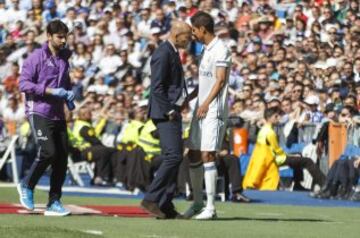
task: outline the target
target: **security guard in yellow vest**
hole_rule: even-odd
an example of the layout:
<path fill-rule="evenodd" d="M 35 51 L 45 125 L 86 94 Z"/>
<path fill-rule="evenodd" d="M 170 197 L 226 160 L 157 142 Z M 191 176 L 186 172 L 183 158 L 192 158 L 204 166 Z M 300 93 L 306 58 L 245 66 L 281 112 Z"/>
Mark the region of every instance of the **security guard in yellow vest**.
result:
<path fill-rule="evenodd" d="M 130 120 L 125 127 L 123 136 L 121 140 L 122 143 L 127 144 L 132 143 L 137 144 L 139 136 L 139 132 L 144 125 L 144 123 L 140 121 L 136 120 Z"/>
<path fill-rule="evenodd" d="M 145 117 L 146 114 L 144 108 L 139 106 L 129 113 L 129 117 L 130 119 L 128 123 L 124 125 L 124 127 L 121 138 L 121 143 L 118 147 L 118 149 L 122 150 L 124 146 L 127 151 L 132 151 L 137 146 L 140 133 L 144 125 Z"/>
<path fill-rule="evenodd" d="M 79 112 L 78 119 L 75 121 L 73 129 L 74 142 L 74 147 L 80 150 L 83 158 L 90 162 L 95 162 L 95 174 L 94 185 L 108 185 L 112 182 L 112 178 L 115 176 L 112 169 L 116 168 L 116 163 L 117 151 L 115 148 L 111 148 L 104 146 L 98 138 L 99 134 L 91 124 L 91 111 L 87 108 L 81 108 Z"/>
<path fill-rule="evenodd" d="M 140 133 L 138 143 L 137 143 L 144 151 L 146 155 L 145 160 L 150 161 L 156 156 L 160 155 L 161 151 L 160 144 L 159 136 L 156 127 L 150 118 L 145 124 Z"/>

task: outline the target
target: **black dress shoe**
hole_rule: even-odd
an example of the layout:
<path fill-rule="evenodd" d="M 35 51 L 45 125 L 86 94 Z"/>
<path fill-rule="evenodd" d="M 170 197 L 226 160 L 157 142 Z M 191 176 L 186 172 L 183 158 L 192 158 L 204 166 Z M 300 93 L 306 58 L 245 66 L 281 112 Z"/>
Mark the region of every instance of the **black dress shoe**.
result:
<path fill-rule="evenodd" d="M 172 210 L 165 213 L 166 216 L 165 219 L 184 219 L 183 215 L 179 213 L 175 210 Z"/>
<path fill-rule="evenodd" d="M 232 202 L 239 203 L 250 203 L 251 201 L 252 200 L 243 194 L 241 193 L 235 193 L 234 195 L 233 193 L 232 200 L 231 198 Z"/>
<path fill-rule="evenodd" d="M 147 200 L 142 200 L 141 205 L 141 207 L 157 218 L 161 219 L 165 219 L 166 217 L 167 216 L 163 213 L 155 202 L 145 201 Z"/>

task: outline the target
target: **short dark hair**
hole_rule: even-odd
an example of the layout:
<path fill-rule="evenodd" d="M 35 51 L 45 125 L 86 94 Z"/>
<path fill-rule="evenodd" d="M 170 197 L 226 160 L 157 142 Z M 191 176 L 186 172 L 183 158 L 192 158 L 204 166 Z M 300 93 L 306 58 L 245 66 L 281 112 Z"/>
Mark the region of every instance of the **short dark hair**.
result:
<path fill-rule="evenodd" d="M 62 33 L 67 34 L 69 33 L 69 29 L 65 23 L 64 23 L 60 20 L 53 20 L 48 24 L 46 29 L 47 33 L 51 35 L 56 34 Z"/>
<path fill-rule="evenodd" d="M 272 116 L 276 114 L 280 114 L 280 109 L 277 107 L 269 107 L 271 108 L 266 108 L 264 112 L 264 118 L 267 120 L 272 117 Z"/>
<path fill-rule="evenodd" d="M 210 14 L 207 13 L 202 11 L 198 11 L 198 12 L 194 14 L 191 18 L 191 24 L 195 27 L 200 28 L 201 26 L 205 28 L 207 32 L 214 34 L 214 21 Z"/>

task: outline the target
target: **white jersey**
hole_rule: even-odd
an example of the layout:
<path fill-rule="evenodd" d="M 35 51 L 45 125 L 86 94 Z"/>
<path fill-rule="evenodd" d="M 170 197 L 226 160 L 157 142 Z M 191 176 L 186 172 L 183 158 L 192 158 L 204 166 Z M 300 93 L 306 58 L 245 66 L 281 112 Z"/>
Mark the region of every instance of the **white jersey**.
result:
<path fill-rule="evenodd" d="M 215 37 L 204 49 L 201 59 L 199 69 L 199 84 L 198 101 L 194 111 L 194 114 L 192 119 L 188 144 L 188 148 L 193 150 L 208 151 L 218 151 L 222 149 L 222 144 L 226 129 L 226 119 L 228 115 L 227 96 L 228 98 L 228 81 L 231 63 L 231 56 L 229 51 L 222 41 Z M 205 118 L 199 120 L 196 116 L 197 108 L 206 100 L 215 84 L 216 80 L 216 69 L 219 67 L 227 67 L 227 72 L 225 84 L 217 96 L 209 105 L 209 110 Z"/>
<path fill-rule="evenodd" d="M 209 106 L 208 116 L 214 116 L 223 118 L 227 117 L 228 110 L 227 106 L 228 90 L 228 81 L 231 63 L 231 53 L 222 41 L 216 37 L 204 48 L 201 58 L 199 68 L 199 80 L 198 103 L 199 107 L 206 99 L 210 93 L 215 84 L 216 80 L 216 71 L 217 67 L 224 67 L 228 68 L 227 72 L 225 85 L 223 87 L 216 98 L 215 97 Z"/>

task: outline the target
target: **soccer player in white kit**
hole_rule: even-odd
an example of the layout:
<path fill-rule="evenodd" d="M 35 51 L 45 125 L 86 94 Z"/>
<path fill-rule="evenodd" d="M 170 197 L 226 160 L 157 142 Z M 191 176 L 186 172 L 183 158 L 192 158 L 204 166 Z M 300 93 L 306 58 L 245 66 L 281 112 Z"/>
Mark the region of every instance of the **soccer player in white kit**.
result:
<path fill-rule="evenodd" d="M 185 219 L 195 216 L 195 219 L 202 220 L 212 219 L 216 217 L 216 213 L 214 204 L 217 174 L 215 163 L 216 152 L 220 150 L 224 138 L 226 127 L 226 120 L 228 116 L 228 108 L 227 104 L 228 92 L 228 80 L 231 63 L 231 53 L 221 40 L 216 37 L 214 33 L 214 21 L 208 13 L 198 11 L 191 19 L 193 36 L 200 42 L 204 44 L 199 66 L 199 83 L 198 90 L 194 90 L 187 100 L 191 100 L 197 96 L 197 101 L 191 124 L 189 142 L 190 177 L 193 190 L 194 202 L 190 208 L 184 214 Z M 202 187 L 204 177 L 207 197 L 207 203 L 205 207 L 202 195 Z"/>

